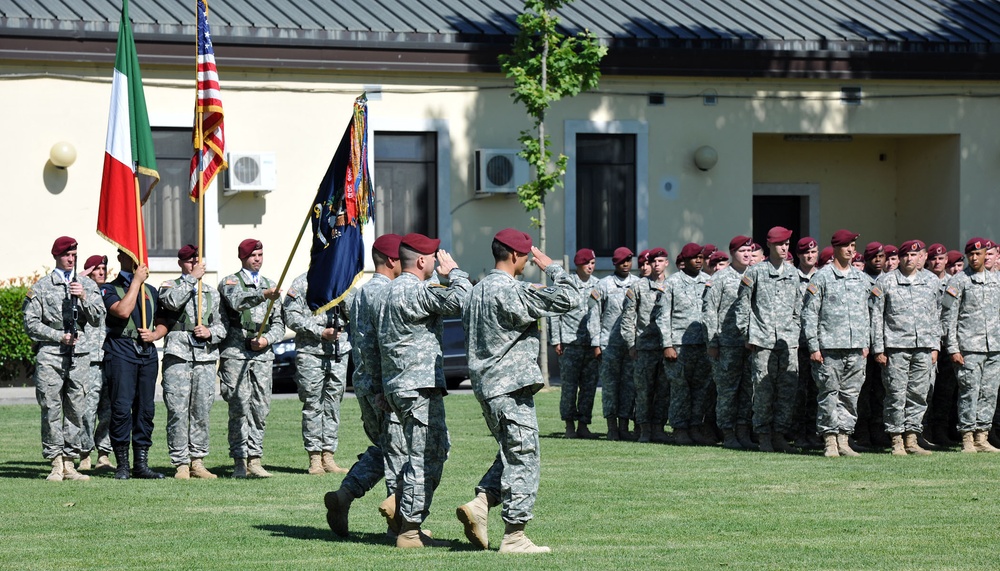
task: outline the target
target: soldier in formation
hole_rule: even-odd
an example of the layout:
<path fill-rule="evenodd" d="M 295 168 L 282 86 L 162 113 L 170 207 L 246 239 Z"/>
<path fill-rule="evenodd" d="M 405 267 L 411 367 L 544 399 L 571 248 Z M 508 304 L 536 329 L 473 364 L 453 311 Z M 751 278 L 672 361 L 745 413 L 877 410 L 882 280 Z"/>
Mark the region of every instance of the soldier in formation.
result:
<path fill-rule="evenodd" d="M 105 325 L 103 319 L 95 326 L 87 324 L 84 328 L 84 335 L 90 336 L 90 375 L 86 393 L 85 407 L 82 420 L 83 430 L 81 437 L 83 451 L 80 460 L 80 469 L 108 470 L 115 468 L 110 461 L 112 451 L 109 434 L 110 414 L 110 388 L 104 377 L 103 362 L 103 346 L 105 335 Z M 98 287 L 107 282 L 107 256 L 99 255 L 92 255 L 85 261 L 84 270 L 80 274 L 93 280 Z M 96 464 L 92 464 L 90 456 L 94 450 L 98 451 Z"/>

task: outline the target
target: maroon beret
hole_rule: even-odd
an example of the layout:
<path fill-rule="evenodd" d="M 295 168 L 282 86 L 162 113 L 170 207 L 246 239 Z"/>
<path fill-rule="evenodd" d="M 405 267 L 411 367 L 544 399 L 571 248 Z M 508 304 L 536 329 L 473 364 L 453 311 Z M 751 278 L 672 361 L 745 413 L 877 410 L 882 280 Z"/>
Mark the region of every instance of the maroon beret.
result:
<path fill-rule="evenodd" d="M 422 234 L 416 233 L 411 233 L 401 237 L 400 245 L 408 248 L 422 255 L 426 255 L 435 254 L 439 248 L 440 244 L 440 239 L 432 239 Z"/>
<path fill-rule="evenodd" d="M 941 243 L 935 243 L 928 246 L 928 256 L 932 257 L 948 253 L 947 249 Z"/>
<path fill-rule="evenodd" d="M 900 249 L 900 251 L 904 253 L 913 251 L 917 252 L 926 248 L 925 243 L 920 240 L 910 240 L 903 243 Z"/>
<path fill-rule="evenodd" d="M 198 249 L 195 245 L 187 244 L 179 249 L 177 255 L 178 260 L 182 261 L 190 259 L 197 256 L 198 252 Z"/>
<path fill-rule="evenodd" d="M 713 244 L 705 244 L 702 248 L 701 252 L 704 258 L 709 259 L 714 253 L 718 251 L 718 248 Z"/>
<path fill-rule="evenodd" d="M 735 237 L 730 241 L 729 246 L 729 251 L 735 251 L 742 247 L 747 246 L 752 246 L 753 242 L 751 237 L 740 235 Z"/>
<path fill-rule="evenodd" d="M 816 248 L 818 245 L 815 239 L 807 236 L 802 238 L 797 242 L 796 247 L 796 251 L 799 253 L 804 253 L 813 248 Z"/>
<path fill-rule="evenodd" d="M 818 260 L 820 265 L 825 265 L 829 263 L 832 259 L 834 254 L 833 246 L 829 246 L 822 249 L 819 254 Z"/>
<path fill-rule="evenodd" d="M 872 259 L 880 253 L 884 253 L 884 247 L 882 243 L 876 242 L 869 242 L 864 249 L 863 258 L 866 262 L 867 261 Z"/>
<path fill-rule="evenodd" d="M 986 239 L 986 243 L 985 247 L 988 249 L 994 248 L 996 247 L 996 243 L 994 241 L 990 239 Z"/>
<path fill-rule="evenodd" d="M 505 245 L 515 251 L 522 254 L 526 254 L 531 251 L 532 241 L 530 235 L 514 228 L 506 228 L 495 235 L 494 239 Z"/>
<path fill-rule="evenodd" d="M 831 246 L 837 247 L 840 246 L 846 246 L 855 241 L 860 234 L 843 229 L 841 229 L 834 233 L 831 239 Z"/>
<path fill-rule="evenodd" d="M 647 260 L 651 261 L 656 258 L 662 257 L 665 258 L 669 258 L 668 252 L 664 248 L 660 247 L 656 247 L 649 250 L 647 254 Z"/>
<path fill-rule="evenodd" d="M 390 234 L 384 234 L 376 238 L 372 245 L 373 249 L 379 252 L 388 258 L 399 259 L 399 248 L 402 237 L 397 234 L 388 233 Z"/>
<path fill-rule="evenodd" d="M 864 261 L 864 257 L 861 253 L 856 251 L 852 259 L 852 262 L 862 262 Z"/>
<path fill-rule="evenodd" d="M 630 259 L 635 255 L 629 248 L 625 247 L 620 247 L 615 249 L 613 253 L 612 260 L 613 264 L 617 265 L 628 259 Z"/>
<path fill-rule="evenodd" d="M 780 226 L 777 226 L 772 228 L 768 231 L 766 239 L 768 243 L 779 244 L 790 239 L 792 235 L 792 231 Z"/>
<path fill-rule="evenodd" d="M 886 257 L 898 256 L 900 250 L 896 246 L 888 244 L 884 246 L 884 250 Z"/>
<path fill-rule="evenodd" d="M 51 254 L 54 256 L 58 256 L 63 254 L 70 250 L 77 248 L 78 244 L 75 239 L 67 236 L 63 236 L 56 239 L 53 244 L 51 250 Z"/>
<path fill-rule="evenodd" d="M 590 249 L 584 248 L 577 251 L 574 257 L 573 261 L 574 265 L 585 265 L 592 261 L 596 259 L 596 255 L 594 251 Z"/>
<path fill-rule="evenodd" d="M 986 239 L 979 237 L 975 237 L 970 239 L 967 243 L 965 247 L 965 253 L 967 254 L 973 251 L 981 249 L 985 249 L 989 247 Z"/>
<path fill-rule="evenodd" d="M 107 256 L 99 255 L 93 255 L 88 257 L 84 265 L 84 269 L 88 269 L 102 265 L 107 265 L 108 260 Z"/>
<path fill-rule="evenodd" d="M 644 250 L 639 254 L 638 259 L 638 263 L 648 262 L 648 257 L 650 250 L 646 249 L 648 250 Z"/>
<path fill-rule="evenodd" d="M 245 239 L 238 245 L 238 256 L 240 260 L 244 260 L 250 256 L 253 252 L 262 248 L 262 244 L 259 240 L 253 239 Z"/>
<path fill-rule="evenodd" d="M 946 267 L 951 267 L 963 259 L 962 253 L 956 250 L 949 250 L 947 253 L 948 258 L 947 259 Z"/>
<path fill-rule="evenodd" d="M 729 260 L 729 256 L 725 253 L 717 250 L 711 254 L 708 261 L 710 266 L 715 266 L 721 261 L 725 260 Z"/>
<path fill-rule="evenodd" d="M 761 251 L 762 247 L 759 243 L 753 242 L 751 245 L 751 250 L 752 252 Z"/>
<path fill-rule="evenodd" d="M 678 259 L 685 260 L 697 257 L 701 255 L 702 247 L 696 243 L 687 243 L 681 250 L 678 256 Z"/>

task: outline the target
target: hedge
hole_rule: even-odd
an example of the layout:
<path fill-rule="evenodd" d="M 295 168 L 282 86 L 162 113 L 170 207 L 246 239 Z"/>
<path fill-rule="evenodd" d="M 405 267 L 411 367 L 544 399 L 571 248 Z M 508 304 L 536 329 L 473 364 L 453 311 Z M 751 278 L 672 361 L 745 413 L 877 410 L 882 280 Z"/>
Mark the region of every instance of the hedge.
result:
<path fill-rule="evenodd" d="M 34 353 L 31 341 L 25 332 L 23 321 L 23 305 L 30 287 L 40 276 L 35 276 L 6 280 L 0 283 L 0 381 L 12 381 L 30 373 L 34 364 Z"/>

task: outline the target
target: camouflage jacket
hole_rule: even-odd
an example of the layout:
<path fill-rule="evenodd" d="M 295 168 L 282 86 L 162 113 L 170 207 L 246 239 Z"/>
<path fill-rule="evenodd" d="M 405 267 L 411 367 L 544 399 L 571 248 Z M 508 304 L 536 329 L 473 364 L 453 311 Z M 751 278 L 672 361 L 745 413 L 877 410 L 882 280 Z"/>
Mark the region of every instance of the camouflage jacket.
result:
<path fill-rule="evenodd" d="M 617 346 L 624 346 L 624 340 L 621 335 L 621 324 L 622 310 L 626 292 L 639 278 L 631 274 L 623 279 L 613 274 L 600 279 L 590 295 L 588 324 L 591 346 L 605 348 L 610 345 Z"/>
<path fill-rule="evenodd" d="M 202 324 L 208 327 L 212 337 L 204 343 L 192 345 L 193 336 L 192 332 L 197 323 L 197 288 L 198 280 L 189 275 L 182 275 L 176 279 L 163 282 L 159 290 L 160 305 L 166 310 L 173 313 L 173 323 L 165 339 L 164 346 L 164 353 L 178 357 L 190 362 L 209 362 L 217 360 L 219 356 L 218 345 L 227 335 L 227 325 L 222 319 L 218 291 L 202 282 Z"/>
<path fill-rule="evenodd" d="M 549 318 L 550 340 L 550 345 L 581 345 L 587 347 L 592 346 L 589 328 L 589 315 L 590 311 L 589 300 L 592 299 L 591 294 L 595 289 L 599 280 L 591 275 L 588 280 L 584 281 L 574 272 L 567 272 L 571 280 L 575 281 L 579 291 L 579 300 L 575 304 L 575 308 L 570 312 Z"/>
<path fill-rule="evenodd" d="M 950 278 L 942 301 L 944 322 L 946 326 L 945 347 L 949 354 L 964 352 L 1000 352 L 1000 280 L 995 273 L 987 271 L 976 273 L 971 268 L 967 268 Z"/>
<path fill-rule="evenodd" d="M 71 322 L 72 302 L 68 294 L 69 283 L 61 271 L 56 270 L 40 279 L 30 289 L 26 296 L 22 309 L 25 330 L 28 336 L 35 344 L 37 353 L 60 354 L 63 346 L 61 340 L 67 331 L 64 322 L 64 301 L 66 308 L 66 316 Z M 88 355 L 99 350 L 97 342 L 104 339 L 91 333 L 92 329 L 103 330 L 103 323 L 106 310 L 96 283 L 84 276 L 78 276 L 77 280 L 83 286 L 84 294 L 83 300 L 78 298 L 75 304 L 77 341 L 73 348 L 73 355 Z"/>
<path fill-rule="evenodd" d="M 384 301 L 384 293 L 391 280 L 385 275 L 375 273 L 368 282 L 352 290 L 347 299 L 351 324 L 351 332 L 353 355 L 355 365 L 352 382 L 356 395 L 382 393 L 381 361 L 377 334 L 377 317 Z"/>
<path fill-rule="evenodd" d="M 799 292 L 799 277 L 797 269 L 788 262 L 783 262 L 777 270 L 768 259 L 747 269 L 742 277 L 736 311 L 739 329 L 743 332 L 748 342 L 755 346 L 765 348 L 774 348 L 783 343 L 789 348 L 798 348 L 801 330 L 800 323 L 801 298 Z"/>
<path fill-rule="evenodd" d="M 871 291 L 873 299 L 871 315 L 872 343 L 872 353 L 884 353 L 886 349 L 939 349 L 941 338 L 939 287 L 941 281 L 930 272 L 920 270 L 907 279 L 898 269 L 879 277 Z"/>
<path fill-rule="evenodd" d="M 703 320 L 705 327 L 708 347 L 728 346 L 743 346 L 745 342 L 744 335 L 737 325 L 736 309 L 742 274 L 731 266 L 727 267 L 713 275 L 705 284 L 705 292 L 702 308 Z"/>
<path fill-rule="evenodd" d="M 253 351 L 247 348 L 246 340 L 255 338 L 266 313 L 269 302 L 263 295 L 263 291 L 275 287 L 275 282 L 259 275 L 259 285 L 255 285 L 247 277 L 244 270 L 225 277 L 220 281 L 219 290 L 222 300 L 222 311 L 224 319 L 228 325 L 228 333 L 221 347 L 221 358 L 253 359 L 264 361 L 274 361 L 273 345 L 284 338 L 285 328 L 280 308 L 276 301 L 263 332 L 263 337 L 267 339 L 269 345 L 262 351 Z"/>
<path fill-rule="evenodd" d="M 295 332 L 295 343 L 296 351 L 306 354 L 334 356 L 338 344 L 342 359 L 347 357 L 351 350 L 351 342 L 348 332 L 349 323 L 346 300 L 318 315 L 309 308 L 306 297 L 307 291 L 307 274 L 302 274 L 296 278 L 288 289 L 282 305 L 283 318 L 286 327 Z M 325 328 L 334 326 L 337 319 L 334 314 L 339 310 L 339 323 L 342 329 L 338 337 L 339 343 L 322 340 L 322 333 Z"/>
<path fill-rule="evenodd" d="M 807 287 L 801 317 L 808 351 L 812 353 L 824 349 L 864 349 L 870 345 L 870 320 L 868 300 L 871 289 L 871 282 L 867 275 L 853 267 L 841 272 L 831 263 L 815 273 Z"/>
<path fill-rule="evenodd" d="M 630 349 L 634 348 L 640 350 L 659 350 L 662 346 L 662 339 L 660 331 L 657 327 L 656 318 L 660 311 L 658 303 L 663 294 L 667 279 L 659 282 L 653 281 L 647 277 L 639 279 L 633 283 L 625 293 L 625 298 L 623 302 L 621 325 L 621 334 L 626 347 Z"/>
<path fill-rule="evenodd" d="M 702 316 L 702 310 L 706 281 L 704 273 L 694 278 L 681 271 L 672 275 L 666 280 L 663 294 L 658 303 L 660 307 L 656 320 L 656 324 L 662 338 L 662 348 L 672 347 L 680 345 L 694 345 L 706 343 L 706 334 Z"/>
<path fill-rule="evenodd" d="M 538 322 L 541 318 L 573 310 L 580 301 L 577 282 L 556 263 L 546 267 L 545 273 L 553 282 L 550 287 L 522 282 L 502 270 L 493 269 L 474 287 L 463 315 L 463 325 L 467 335 L 466 344 L 470 376 L 476 398 L 482 401 L 530 386 L 536 391 L 543 386 L 541 371 L 537 362 L 540 346 Z"/>

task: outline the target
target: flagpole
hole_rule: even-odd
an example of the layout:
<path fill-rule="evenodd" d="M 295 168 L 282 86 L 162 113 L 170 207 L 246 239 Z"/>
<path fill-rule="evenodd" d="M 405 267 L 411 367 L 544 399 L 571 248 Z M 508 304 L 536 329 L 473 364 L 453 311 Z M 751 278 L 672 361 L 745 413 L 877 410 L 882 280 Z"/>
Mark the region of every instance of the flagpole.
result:
<path fill-rule="evenodd" d="M 133 175 L 135 191 L 137 238 L 137 250 L 136 255 L 138 259 L 137 266 L 143 264 L 146 257 L 145 251 L 143 219 L 141 210 L 142 206 L 140 196 L 140 191 L 138 177 L 137 175 Z M 145 283 L 141 288 L 139 301 L 141 312 L 141 328 L 147 329 L 147 315 L 145 302 L 146 298 L 145 291 Z"/>
<path fill-rule="evenodd" d="M 275 288 L 279 291 L 289 268 L 294 255 L 298 247 L 313 214 L 313 210 L 311 207 L 304 221 L 286 262 L 283 270 Z M 274 305 L 275 300 L 273 298 L 269 303 L 256 337 L 258 338 L 262 335 L 268 319 Z"/>
<path fill-rule="evenodd" d="M 198 157 L 197 175 L 198 179 L 198 195 L 197 199 L 198 217 L 198 262 L 202 263 L 204 256 L 204 207 L 203 196 L 204 192 L 203 173 L 203 161 L 204 157 L 203 148 L 203 122 L 204 112 L 198 105 L 200 82 L 198 76 L 199 72 L 200 40 L 198 36 L 200 33 L 198 13 L 200 0 L 196 0 L 196 106 L 198 110 L 196 116 L 196 150 Z M 202 325 L 203 303 L 203 277 L 199 277 L 197 285 L 197 314 L 196 325 Z M 206 19 L 207 17 L 207 3 L 206 5 Z"/>

